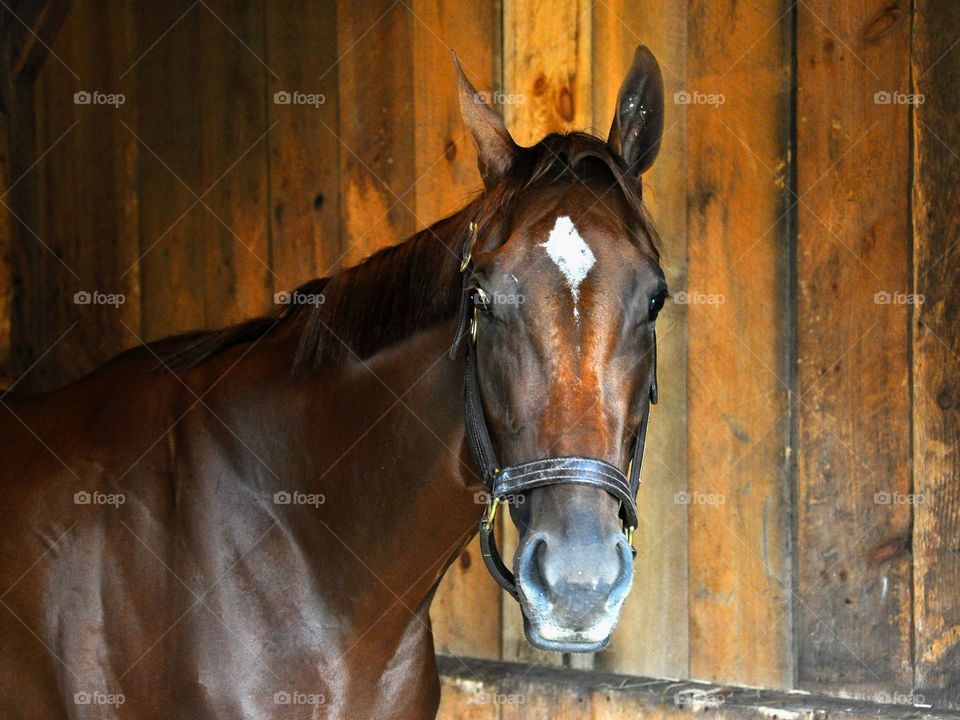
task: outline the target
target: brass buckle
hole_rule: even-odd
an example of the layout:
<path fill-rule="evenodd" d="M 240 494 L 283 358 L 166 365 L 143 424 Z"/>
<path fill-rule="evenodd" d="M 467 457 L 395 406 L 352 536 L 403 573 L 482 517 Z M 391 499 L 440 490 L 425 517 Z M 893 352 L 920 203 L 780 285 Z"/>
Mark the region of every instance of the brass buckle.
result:
<path fill-rule="evenodd" d="M 472 221 L 469 224 L 470 240 L 460 265 L 460 272 L 463 273 L 469 265 L 472 259 L 472 250 L 477 238 L 477 223 Z"/>
<path fill-rule="evenodd" d="M 501 502 L 500 498 L 491 495 L 488 505 L 485 522 L 486 522 L 487 526 L 492 528 L 494 520 L 496 516 L 498 507 Z"/>
<path fill-rule="evenodd" d="M 478 312 L 476 307 L 474 306 L 470 326 L 470 335 L 472 343 L 476 343 L 477 336 L 478 330 Z"/>
<path fill-rule="evenodd" d="M 633 542 L 634 533 L 636 528 L 634 527 L 625 527 L 624 531 L 627 541 L 634 553 L 636 552 Z"/>

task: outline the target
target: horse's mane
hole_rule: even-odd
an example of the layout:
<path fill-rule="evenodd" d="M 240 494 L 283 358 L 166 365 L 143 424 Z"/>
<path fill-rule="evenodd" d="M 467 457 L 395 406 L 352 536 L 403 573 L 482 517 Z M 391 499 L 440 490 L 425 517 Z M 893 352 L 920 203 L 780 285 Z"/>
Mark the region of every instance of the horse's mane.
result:
<path fill-rule="evenodd" d="M 617 186 L 636 223 L 653 245 L 644 247 L 659 256 L 659 239 L 643 205 L 639 184 L 627 174 L 622 160 L 600 139 L 584 133 L 551 134 L 532 147 L 522 149 L 507 178 L 450 216 L 417 233 L 400 244 L 382 249 L 361 263 L 334 276 L 311 280 L 289 294 L 294 301 L 275 313 L 220 330 L 190 333 L 162 341 L 155 346 L 165 365 L 178 371 L 193 367 L 233 346 L 255 341 L 280 330 L 301 330 L 293 367 L 295 371 L 339 361 L 347 354 L 365 358 L 422 330 L 452 317 L 458 308 L 462 286 L 459 270 L 460 254 L 472 222 L 476 222 L 482 250 L 498 247 L 509 227 L 512 211 L 519 195 L 532 188 L 565 182 L 605 179 L 610 190 Z M 295 302 L 322 296 L 323 302 Z M 638 237 L 633 241 L 642 245 L 644 238 Z"/>

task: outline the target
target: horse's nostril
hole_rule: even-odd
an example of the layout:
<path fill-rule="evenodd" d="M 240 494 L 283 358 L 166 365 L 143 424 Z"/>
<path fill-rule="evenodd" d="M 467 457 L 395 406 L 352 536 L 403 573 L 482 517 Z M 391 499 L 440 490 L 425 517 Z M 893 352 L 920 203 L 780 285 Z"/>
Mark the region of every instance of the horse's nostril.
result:
<path fill-rule="evenodd" d="M 539 590 L 547 600 L 576 596 L 588 602 L 603 602 L 625 578 L 630 568 L 625 565 L 625 558 L 620 546 L 622 541 L 599 543 L 553 542 L 546 538 L 537 538 L 522 556 L 520 565 L 521 579 L 529 590 Z"/>

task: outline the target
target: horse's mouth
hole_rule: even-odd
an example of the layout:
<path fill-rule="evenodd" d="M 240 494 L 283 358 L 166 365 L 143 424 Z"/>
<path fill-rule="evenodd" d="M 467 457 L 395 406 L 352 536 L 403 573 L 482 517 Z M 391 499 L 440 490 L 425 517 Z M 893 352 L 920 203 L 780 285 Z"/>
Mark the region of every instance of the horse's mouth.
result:
<path fill-rule="evenodd" d="M 549 622 L 532 623 L 524 613 L 524 629 L 528 642 L 537 649 L 558 652 L 577 652 L 582 653 L 599 651 L 607 645 L 617 621 L 616 617 L 601 619 L 590 627 L 581 630 L 564 628 Z"/>

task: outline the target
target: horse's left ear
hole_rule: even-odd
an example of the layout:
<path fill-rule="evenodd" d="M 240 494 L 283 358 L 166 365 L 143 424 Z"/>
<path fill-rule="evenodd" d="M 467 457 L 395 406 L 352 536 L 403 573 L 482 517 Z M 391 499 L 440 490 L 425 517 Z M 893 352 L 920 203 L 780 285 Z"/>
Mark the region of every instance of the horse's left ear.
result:
<path fill-rule="evenodd" d="M 663 132 L 664 118 L 664 95 L 662 74 L 656 58 L 646 46 L 641 44 L 637 47 L 632 65 L 619 91 L 616 110 L 608 139 L 608 146 L 624 160 L 631 175 L 638 178 L 652 165 L 658 153 Z"/>

